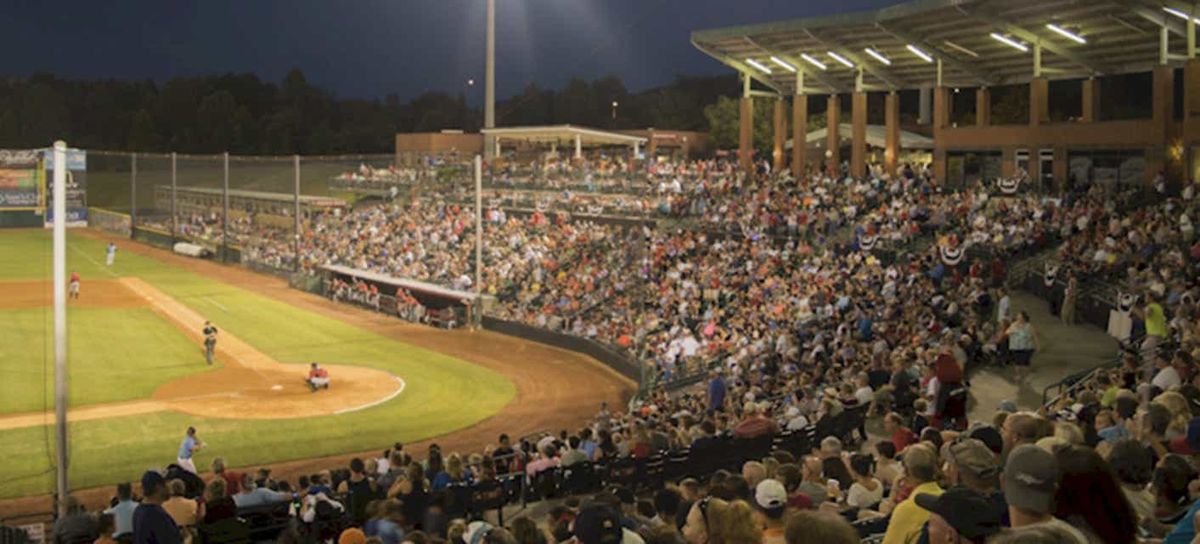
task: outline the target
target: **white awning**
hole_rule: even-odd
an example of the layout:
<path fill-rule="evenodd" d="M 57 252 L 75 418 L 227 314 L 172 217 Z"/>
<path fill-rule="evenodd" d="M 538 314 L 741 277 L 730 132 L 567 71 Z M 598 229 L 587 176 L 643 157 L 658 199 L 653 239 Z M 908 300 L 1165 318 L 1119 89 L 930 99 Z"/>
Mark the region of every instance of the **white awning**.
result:
<path fill-rule="evenodd" d="M 410 291 L 423 293 L 461 301 L 474 301 L 477 297 L 476 293 L 456 290 L 421 281 L 394 277 L 378 273 L 356 269 L 339 265 L 321 265 L 320 269 L 334 273 L 357 278 L 363 280 L 386 284 L 406 289 Z"/>
<path fill-rule="evenodd" d="M 901 131 L 899 145 L 900 149 L 913 149 L 928 150 L 934 148 L 933 139 L 913 132 Z M 866 143 L 870 146 L 880 148 L 886 147 L 886 127 L 882 125 L 866 125 Z M 807 133 L 806 140 L 809 147 L 824 147 L 827 136 L 827 128 L 821 128 Z M 852 139 L 852 124 L 842 123 L 839 127 L 838 135 L 840 140 L 847 141 Z M 792 144 L 790 138 L 784 146 L 790 150 Z"/>
<path fill-rule="evenodd" d="M 507 139 L 511 140 L 515 139 L 548 143 L 554 142 L 564 145 L 573 145 L 576 137 L 580 138 L 582 147 L 602 145 L 642 145 L 647 142 L 647 138 L 597 129 L 570 125 L 554 125 L 548 126 L 507 127 L 500 128 L 482 129 L 481 133 L 494 136 L 502 140 Z"/>

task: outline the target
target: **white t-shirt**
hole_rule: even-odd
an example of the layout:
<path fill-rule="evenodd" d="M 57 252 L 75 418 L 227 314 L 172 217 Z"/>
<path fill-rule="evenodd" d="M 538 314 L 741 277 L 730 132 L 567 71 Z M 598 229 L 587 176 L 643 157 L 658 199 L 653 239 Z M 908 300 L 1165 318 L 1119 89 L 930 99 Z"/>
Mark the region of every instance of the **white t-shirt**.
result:
<path fill-rule="evenodd" d="M 847 493 L 847 504 L 854 508 L 861 508 L 873 506 L 882 500 L 884 487 L 877 479 L 871 478 L 874 483 L 874 490 L 868 490 L 867 487 L 858 482 L 853 483 L 850 487 Z"/>
<path fill-rule="evenodd" d="M 864 386 L 859 388 L 854 392 L 854 396 L 860 405 L 870 404 L 874 397 L 874 391 L 868 386 Z"/>
<path fill-rule="evenodd" d="M 1089 540 L 1084 533 L 1069 523 L 1058 518 L 1051 518 L 1050 520 L 1018 528 L 1013 529 L 1013 532 L 1018 532 L 1030 530 L 1037 527 L 1051 527 L 1065 533 L 1070 534 L 1071 540 L 1065 542 L 1068 544 L 1072 542 L 1079 544 L 1088 544 Z"/>
<path fill-rule="evenodd" d="M 1173 366 L 1167 366 L 1156 373 L 1152 380 L 1153 385 L 1165 391 L 1170 389 L 1173 386 L 1181 385 L 1182 381 L 1180 376 Z"/>

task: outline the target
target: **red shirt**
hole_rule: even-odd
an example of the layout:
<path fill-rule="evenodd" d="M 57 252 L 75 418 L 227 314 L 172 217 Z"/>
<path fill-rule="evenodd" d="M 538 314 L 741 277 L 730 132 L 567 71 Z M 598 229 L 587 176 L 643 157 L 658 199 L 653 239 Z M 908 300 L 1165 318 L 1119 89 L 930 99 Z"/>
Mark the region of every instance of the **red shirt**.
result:
<path fill-rule="evenodd" d="M 327 377 L 327 372 L 324 368 L 311 369 L 308 377 L 313 378 L 322 378 Z"/>
<path fill-rule="evenodd" d="M 243 474 L 235 471 L 225 470 L 220 476 L 226 481 L 226 495 L 232 497 L 241 491 L 241 483 L 243 478 Z"/>
<path fill-rule="evenodd" d="M 80 275 L 76 272 L 72 272 L 71 276 L 70 277 L 70 282 L 79 282 L 80 280 Z"/>
<path fill-rule="evenodd" d="M 907 446 L 916 442 L 918 437 L 912 430 L 906 427 L 899 427 L 892 435 L 891 440 L 897 452 L 902 452 Z"/>

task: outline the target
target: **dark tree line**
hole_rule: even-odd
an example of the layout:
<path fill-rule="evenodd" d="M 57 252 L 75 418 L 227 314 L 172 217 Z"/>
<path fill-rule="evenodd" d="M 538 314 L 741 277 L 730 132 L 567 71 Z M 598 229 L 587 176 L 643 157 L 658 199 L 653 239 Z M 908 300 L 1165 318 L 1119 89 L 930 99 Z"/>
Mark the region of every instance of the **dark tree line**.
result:
<path fill-rule="evenodd" d="M 65 139 L 74 147 L 95 149 L 182 152 L 186 153 L 291 154 L 379 153 L 393 150 L 393 133 L 454 129 L 477 130 L 483 121 L 480 109 L 469 107 L 465 93 L 429 92 L 403 103 L 393 93 L 381 100 L 341 99 L 309 83 L 301 71 L 293 69 L 278 86 L 249 73 L 175 78 L 166 81 L 68 80 L 45 74 L 0 80 L 0 148 L 44 147 L 56 139 Z M 703 108 L 721 96 L 737 93 L 739 85 L 734 77 L 678 77 L 671 85 L 631 94 L 619 78 L 611 76 L 591 81 L 573 78 L 560 90 L 543 89 L 531 83 L 522 93 L 497 103 L 497 125 L 508 126 L 569 123 L 602 128 L 654 128 L 685 130 L 708 130 Z M 482 88 L 472 88 L 471 105 L 482 103 Z M 613 119 L 613 101 L 619 103 Z"/>

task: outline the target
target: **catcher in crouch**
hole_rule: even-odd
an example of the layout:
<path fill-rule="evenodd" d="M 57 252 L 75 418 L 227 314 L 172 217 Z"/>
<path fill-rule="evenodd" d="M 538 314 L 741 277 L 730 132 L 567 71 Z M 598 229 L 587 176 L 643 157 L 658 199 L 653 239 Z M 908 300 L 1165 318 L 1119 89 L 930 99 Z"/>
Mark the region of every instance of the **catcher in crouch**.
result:
<path fill-rule="evenodd" d="M 330 380 L 328 372 L 317 363 L 313 362 L 307 377 L 305 381 L 309 386 L 312 392 L 316 392 L 320 388 L 328 389 L 330 385 Z"/>

